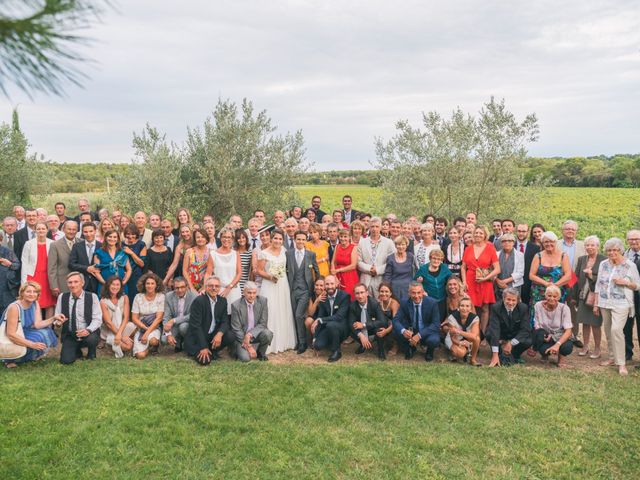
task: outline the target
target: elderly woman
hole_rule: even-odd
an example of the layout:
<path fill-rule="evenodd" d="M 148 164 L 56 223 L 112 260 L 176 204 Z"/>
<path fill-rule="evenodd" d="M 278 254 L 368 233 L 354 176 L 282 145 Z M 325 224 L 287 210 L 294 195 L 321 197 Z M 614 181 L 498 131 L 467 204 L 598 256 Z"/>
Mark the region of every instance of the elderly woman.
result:
<path fill-rule="evenodd" d="M 429 255 L 432 250 L 440 248 L 439 242 L 435 239 L 435 229 L 432 223 L 425 223 L 421 225 L 420 230 L 421 239 L 419 243 L 414 246 L 414 257 L 415 255 L 418 269 L 429 262 Z"/>
<path fill-rule="evenodd" d="M 622 240 L 614 237 L 606 241 L 604 249 L 608 259 L 601 262 L 595 287 L 596 303 L 592 311 L 596 315 L 601 314 L 609 348 L 609 359 L 601 364 L 602 366 L 617 365 L 620 375 L 628 375 L 625 363 L 625 343 L 623 330 L 628 317 L 633 316 L 634 310 L 633 292 L 640 290 L 640 276 L 634 261 L 624 257 L 624 246 Z"/>
<path fill-rule="evenodd" d="M 133 346 L 133 353 L 136 358 L 143 359 L 148 355 L 150 347 L 155 350 L 158 348 L 161 337 L 161 327 L 164 311 L 165 297 L 163 292 L 164 288 L 162 280 L 152 272 L 148 272 L 140 277 L 137 284 L 138 293 L 133 300 L 131 320 L 138 328 L 138 332 L 135 334 Z"/>
<path fill-rule="evenodd" d="M 541 241 L 542 245 L 542 250 L 535 255 L 532 261 L 530 270 L 529 277 L 532 282 L 531 295 L 531 304 L 533 305 L 547 297 L 545 294 L 547 286 L 553 285 L 557 286 L 561 291 L 559 301 L 564 303 L 567 293 L 567 283 L 571 280 L 572 272 L 569 257 L 557 247 L 557 237 L 552 231 L 547 231 L 542 233 Z"/>
<path fill-rule="evenodd" d="M 448 267 L 444 262 L 444 253 L 438 248 L 431 251 L 429 255 L 429 263 L 420 267 L 415 275 L 415 280 L 422 283 L 425 292 L 431 297 L 438 302 L 441 319 L 445 318 L 446 310 L 446 287 L 447 281 L 452 274 Z"/>
<path fill-rule="evenodd" d="M 587 254 L 578 258 L 575 271 L 578 280 L 573 289 L 572 302 L 577 305 L 577 322 L 582 324 L 584 348 L 577 354 L 580 356 L 585 356 L 590 354 L 589 345 L 592 331 L 593 334 L 595 349 L 589 358 L 595 359 L 599 358 L 601 354 L 600 346 L 601 344 L 601 330 L 602 320 L 601 316 L 594 315 L 593 310 L 595 303 L 595 287 L 598 277 L 598 273 L 601 262 L 607 258 L 599 253 L 600 241 L 597 236 L 590 236 L 584 239 L 585 250 Z"/>
<path fill-rule="evenodd" d="M 399 235 L 394 241 L 396 248 L 396 252 L 389 255 L 387 258 L 385 271 L 383 276 L 383 280 L 391 285 L 393 295 L 400 300 L 408 299 L 408 291 L 409 285 L 413 279 L 415 271 L 415 265 L 413 253 L 407 251 L 409 243 L 408 239 L 403 235 Z"/>
<path fill-rule="evenodd" d="M 566 366 L 564 359 L 573 351 L 571 313 L 569 308 L 565 303 L 560 303 L 561 291 L 558 286 L 552 284 L 546 287 L 544 299 L 534 304 L 534 316 L 533 349 L 541 355 L 545 362 L 550 355 L 558 355 L 557 367 L 561 368 Z"/>
<path fill-rule="evenodd" d="M 496 303 L 493 285 L 493 281 L 501 272 L 496 250 L 492 243 L 488 241 L 488 232 L 485 226 L 478 226 L 474 228 L 473 239 L 473 244 L 465 250 L 461 272 L 463 282 L 470 298 L 479 313 L 481 330 L 485 333 L 488 324 L 490 304 Z"/>
<path fill-rule="evenodd" d="M 22 363 L 37 360 L 46 354 L 49 349 L 57 345 L 57 338 L 51 327 L 56 322 L 62 323 L 65 319 L 63 315 L 56 315 L 44 320 L 42 319 L 41 310 L 37 300 L 42 289 L 38 283 L 31 281 L 27 281 L 20 287 L 18 300 L 8 306 L 0 320 L 0 324 L 6 321 L 6 337 L 15 345 L 26 347 L 26 353 L 21 357 L 5 361 L 6 368 L 13 368 Z M 22 325 L 23 335 L 18 332 L 18 324 Z"/>
<path fill-rule="evenodd" d="M 510 233 L 505 233 L 500 237 L 500 241 L 502 249 L 498 252 L 498 258 L 500 266 L 500 273 L 497 277 L 494 285 L 496 298 L 501 298 L 503 291 L 507 288 L 512 288 L 520 292 L 520 287 L 524 284 L 525 264 L 524 254 L 514 249 L 515 243 L 515 236 Z"/>

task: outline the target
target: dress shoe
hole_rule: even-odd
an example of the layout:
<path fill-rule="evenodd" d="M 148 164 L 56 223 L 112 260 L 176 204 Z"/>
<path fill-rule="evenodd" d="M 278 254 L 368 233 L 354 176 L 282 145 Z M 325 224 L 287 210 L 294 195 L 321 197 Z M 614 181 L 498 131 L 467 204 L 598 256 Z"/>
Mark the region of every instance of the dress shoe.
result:
<path fill-rule="evenodd" d="M 297 351 L 297 354 L 303 354 L 307 349 L 308 348 L 306 344 L 304 343 L 303 343 L 299 345 L 296 351 Z"/>
<path fill-rule="evenodd" d="M 380 360 L 386 360 L 386 355 L 384 351 L 385 350 L 380 350 L 377 355 Z"/>
<path fill-rule="evenodd" d="M 405 355 L 405 359 L 408 360 L 412 359 L 415 353 L 415 349 L 412 347 L 410 347 L 406 350 Z"/>
<path fill-rule="evenodd" d="M 213 351 L 211 354 L 211 361 L 217 360 L 220 359 L 220 355 L 217 351 Z"/>
<path fill-rule="evenodd" d="M 328 358 L 328 362 L 335 362 L 339 360 L 342 356 L 341 352 L 340 350 L 336 350 L 336 351 L 332 353 L 330 357 Z"/>
<path fill-rule="evenodd" d="M 364 353 L 365 352 L 365 348 L 361 345 L 356 349 L 355 354 L 359 355 Z"/>
<path fill-rule="evenodd" d="M 425 354 L 425 361 L 429 362 L 433 361 L 434 357 L 434 350 L 432 347 L 428 347 Z"/>
<path fill-rule="evenodd" d="M 573 342 L 574 346 L 576 346 L 578 348 L 584 348 L 584 345 L 582 341 L 576 338 Z"/>
<path fill-rule="evenodd" d="M 257 356 L 257 360 L 262 361 L 268 361 L 268 359 L 267 355 L 258 354 Z"/>

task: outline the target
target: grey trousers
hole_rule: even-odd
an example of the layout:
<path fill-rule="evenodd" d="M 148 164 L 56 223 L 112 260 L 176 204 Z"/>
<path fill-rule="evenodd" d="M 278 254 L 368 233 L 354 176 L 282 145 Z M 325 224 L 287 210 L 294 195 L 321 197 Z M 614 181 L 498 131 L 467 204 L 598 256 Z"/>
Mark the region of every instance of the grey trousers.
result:
<path fill-rule="evenodd" d="M 298 343 L 303 343 L 308 345 L 311 343 L 307 337 L 307 331 L 304 323 L 307 315 L 307 311 L 309 300 L 309 292 L 307 291 L 294 290 L 291 295 L 291 300 L 296 329 Z"/>
<path fill-rule="evenodd" d="M 268 330 L 264 330 L 255 338 L 253 338 L 251 344 L 256 349 L 258 356 L 264 356 L 267 349 L 271 343 L 273 337 L 273 333 Z M 242 347 L 241 343 L 236 341 L 236 353 L 237 359 L 243 362 L 248 362 L 251 360 L 250 355 L 248 351 Z"/>

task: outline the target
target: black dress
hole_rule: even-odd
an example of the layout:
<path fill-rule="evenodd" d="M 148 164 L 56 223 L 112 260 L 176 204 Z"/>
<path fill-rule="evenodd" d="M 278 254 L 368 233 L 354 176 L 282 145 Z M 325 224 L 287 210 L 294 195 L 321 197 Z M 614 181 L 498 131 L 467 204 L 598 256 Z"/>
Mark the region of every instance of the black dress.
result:
<path fill-rule="evenodd" d="M 163 252 L 158 253 L 151 248 L 147 250 L 146 264 L 145 262 L 144 273 L 151 271 L 157 275 L 158 275 L 163 281 L 173 260 L 173 254 L 170 248 L 168 248 Z"/>

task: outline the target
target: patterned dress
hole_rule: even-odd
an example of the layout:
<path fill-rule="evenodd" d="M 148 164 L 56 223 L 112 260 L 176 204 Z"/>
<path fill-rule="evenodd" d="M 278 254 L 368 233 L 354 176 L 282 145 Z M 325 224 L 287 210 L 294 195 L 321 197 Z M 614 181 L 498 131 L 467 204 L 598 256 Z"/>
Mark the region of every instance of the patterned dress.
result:
<path fill-rule="evenodd" d="M 191 250 L 188 258 L 187 273 L 190 281 L 196 291 L 200 291 L 203 286 L 210 253 L 209 249 L 207 248 L 204 254 L 199 259 L 195 248 Z"/>

